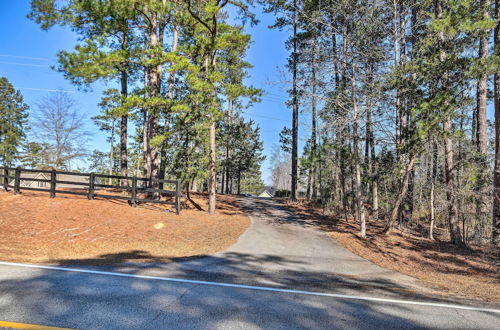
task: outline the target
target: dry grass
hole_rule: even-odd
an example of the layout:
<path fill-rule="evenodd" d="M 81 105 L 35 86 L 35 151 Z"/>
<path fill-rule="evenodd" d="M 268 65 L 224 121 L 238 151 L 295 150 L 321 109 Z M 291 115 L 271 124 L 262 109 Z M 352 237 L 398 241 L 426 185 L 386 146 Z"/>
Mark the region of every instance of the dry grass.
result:
<path fill-rule="evenodd" d="M 0 192 L 0 260 L 28 262 L 69 264 L 73 263 L 106 264 L 128 261 L 161 261 L 174 258 L 210 254 L 224 249 L 234 243 L 250 224 L 249 219 L 237 205 L 234 198 L 230 196 L 218 196 L 218 211 L 213 215 L 206 214 L 207 198 L 201 194 L 192 195 L 192 201 L 182 200 L 182 213 L 177 216 L 172 210 L 173 206 L 159 206 L 159 204 L 143 204 L 134 209 L 125 201 L 106 200 L 98 199 L 90 201 L 83 197 L 68 195 L 59 195 L 51 200 L 47 193 L 25 192 L 18 196 L 10 192 Z"/>
<path fill-rule="evenodd" d="M 323 215 L 321 210 L 310 205 L 298 203 L 285 203 L 303 216 L 314 220 L 317 225 L 335 240 L 354 253 L 379 265 L 416 278 L 428 286 L 448 294 L 462 297 L 482 299 L 488 301 L 500 302 L 500 248 L 492 246 L 469 248 L 459 248 L 445 241 L 446 230 L 438 228 L 435 242 L 427 239 L 415 232 L 394 230 L 390 235 L 382 234 L 383 223 L 379 221 L 370 221 L 368 225 L 367 240 L 359 236 L 359 225 L 351 219 L 349 223 L 334 216 Z"/>

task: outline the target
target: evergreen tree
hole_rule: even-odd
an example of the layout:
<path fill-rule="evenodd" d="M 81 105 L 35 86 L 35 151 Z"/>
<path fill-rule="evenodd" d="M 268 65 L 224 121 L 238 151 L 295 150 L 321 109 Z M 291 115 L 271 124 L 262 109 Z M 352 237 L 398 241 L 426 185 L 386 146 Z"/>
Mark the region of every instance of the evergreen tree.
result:
<path fill-rule="evenodd" d="M 21 152 L 21 148 L 26 137 L 26 125 L 28 117 L 28 107 L 24 102 L 23 97 L 19 91 L 15 89 L 9 81 L 4 77 L 0 77 L 0 162 L 5 166 L 13 166 L 19 160 L 19 156 Z"/>

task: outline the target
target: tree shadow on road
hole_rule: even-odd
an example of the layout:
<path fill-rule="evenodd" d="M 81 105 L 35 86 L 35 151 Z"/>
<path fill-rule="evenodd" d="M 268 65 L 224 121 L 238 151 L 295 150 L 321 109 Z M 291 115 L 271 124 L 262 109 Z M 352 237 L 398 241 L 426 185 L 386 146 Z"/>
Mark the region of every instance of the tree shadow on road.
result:
<path fill-rule="evenodd" d="M 324 328 L 422 328 L 428 315 L 418 315 L 407 305 L 391 304 L 391 308 L 380 302 L 305 295 L 294 293 L 270 292 L 241 288 L 232 288 L 197 284 L 62 271 L 17 269 L 8 279 L 9 269 L 2 269 L 3 278 L 0 282 L 0 317 L 19 322 L 33 321 L 47 325 L 90 329 L 94 328 L 111 329 L 147 329 L 168 328 L 215 329 L 227 327 L 299 329 Z M 57 266 L 139 275 L 147 275 L 167 278 L 261 286 L 276 288 L 345 294 L 357 293 L 364 296 L 378 296 L 429 301 L 429 296 L 407 291 L 402 287 L 385 279 L 346 278 L 329 274 L 280 270 L 276 273 L 267 273 L 255 267 L 256 264 L 274 263 L 278 266 L 289 267 L 292 261 L 276 256 L 261 256 L 232 253 L 216 256 L 193 258 L 185 258 L 174 263 L 165 263 L 164 258 L 152 256 L 143 251 L 127 251 L 117 254 L 100 256 L 100 260 L 125 261 L 148 258 L 150 263 L 126 263 L 104 266 L 95 266 L 95 259 L 79 260 L 61 260 Z M 452 317 L 454 310 L 441 310 L 441 315 Z M 434 301 L 447 302 L 435 297 Z"/>

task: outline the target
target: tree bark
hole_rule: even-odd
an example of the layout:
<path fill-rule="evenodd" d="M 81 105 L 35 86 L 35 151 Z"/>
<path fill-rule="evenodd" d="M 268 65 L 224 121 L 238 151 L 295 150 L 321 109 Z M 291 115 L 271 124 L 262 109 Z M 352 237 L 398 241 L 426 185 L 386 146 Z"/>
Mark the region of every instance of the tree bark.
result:
<path fill-rule="evenodd" d="M 209 145 L 210 149 L 209 162 L 209 185 L 208 189 L 209 197 L 208 214 L 215 214 L 216 202 L 216 123 L 213 118 L 210 126 L 209 137 Z M 211 56 L 211 69 L 215 71 L 217 60 L 217 54 L 214 46 Z M 215 102 L 216 98 L 215 88 L 212 97 L 213 97 L 212 102 Z M 215 43 L 215 36 L 213 36 L 213 43 Z"/>
<path fill-rule="evenodd" d="M 403 175 L 403 178 L 400 184 L 399 191 L 391 212 L 391 215 L 384 228 L 384 233 L 389 234 L 394 224 L 399 216 L 399 212 L 401 204 L 406 195 L 407 192 L 409 176 L 413 168 L 415 160 L 415 156 L 411 155 L 408 163 Z"/>
<path fill-rule="evenodd" d="M 225 155 L 226 159 L 225 176 L 226 176 L 225 190 L 226 194 L 230 194 L 229 187 L 230 170 L 229 166 L 230 162 L 229 163 L 230 155 L 230 141 L 228 137 L 226 140 L 226 151 Z M 233 101 L 230 99 L 228 99 L 228 115 L 227 117 L 228 125 L 231 126 L 233 122 Z"/>
<path fill-rule="evenodd" d="M 208 214 L 215 214 L 216 201 L 215 186 L 215 178 L 216 172 L 215 168 L 216 154 L 216 125 L 214 120 L 210 126 L 209 138 L 210 142 L 210 148 L 209 171 L 209 203 Z"/>
<path fill-rule="evenodd" d="M 291 200 L 296 200 L 297 198 L 298 165 L 298 109 L 297 82 L 297 35 L 297 0 L 294 0 L 293 5 L 294 6 L 293 13 L 293 36 L 292 71 L 293 78 L 292 83 L 292 101 L 293 105 L 292 124 L 292 162 L 291 185 Z"/>
<path fill-rule="evenodd" d="M 163 129 L 164 140 L 161 147 L 162 158 L 160 166 L 160 171 L 159 176 L 161 179 L 165 179 L 166 162 L 166 158 L 168 143 L 167 135 L 169 130 L 172 116 L 171 108 L 173 104 L 170 104 L 167 110 L 165 115 L 165 119 Z M 175 70 L 170 70 L 168 82 L 167 97 L 168 100 L 173 101 L 174 97 Z M 171 51 L 176 53 L 178 44 L 178 27 L 174 26 L 172 29 L 172 47 Z M 163 189 L 163 184 L 161 184 L 161 189 Z"/>
<path fill-rule="evenodd" d="M 240 195 L 241 193 L 241 171 L 238 171 L 237 184 L 237 194 Z"/>
<path fill-rule="evenodd" d="M 120 130 L 120 171 L 122 176 L 128 176 L 128 159 L 127 150 L 128 120 L 128 115 L 126 114 L 121 117 Z M 128 96 L 128 73 L 126 68 L 121 71 L 120 85 L 121 83 L 121 96 L 124 101 Z M 127 50 L 127 33 L 123 32 L 121 39 L 121 46 L 122 50 Z M 122 179 L 120 183 L 123 186 L 128 186 L 128 180 Z"/>
<path fill-rule="evenodd" d="M 400 36 L 398 30 L 398 25 L 400 22 L 399 17 L 398 0 L 393 0 L 394 29 L 394 65 L 397 69 L 400 63 L 399 56 L 400 58 L 399 46 Z M 396 150 L 397 160 L 400 161 L 400 155 L 401 133 L 400 129 L 401 127 L 400 123 L 401 117 L 401 102 L 400 93 L 399 89 L 396 89 L 395 109 L 396 121 Z"/>
<path fill-rule="evenodd" d="M 143 176 L 147 178 L 151 177 L 150 176 L 150 163 L 149 142 L 148 121 L 148 114 L 146 109 L 142 109 L 143 117 L 143 135 L 142 139 L 143 147 Z"/>
<path fill-rule="evenodd" d="M 159 186 L 159 166 L 160 158 L 159 160 L 160 151 L 158 145 L 150 145 L 149 151 L 150 157 L 150 183 L 151 187 L 157 189 Z M 150 17 L 150 45 L 151 49 L 155 49 L 160 46 L 163 46 L 161 41 L 163 33 L 160 26 L 163 25 L 159 21 L 157 12 L 153 11 Z M 149 76 L 150 93 L 152 98 L 159 98 L 161 95 L 162 64 L 157 64 L 152 66 Z M 159 123 L 159 111 L 156 107 L 150 110 L 148 124 L 149 142 L 158 135 Z M 158 198 L 158 194 L 154 194 L 154 198 Z M 152 59 L 156 59 L 155 54 Z"/>
<path fill-rule="evenodd" d="M 476 217 L 477 221 L 482 227 L 488 217 L 487 214 L 487 206 L 485 201 L 488 191 L 486 182 L 488 165 L 487 160 L 487 120 L 486 116 L 487 100 L 487 86 L 488 76 L 486 72 L 481 74 L 481 76 L 477 83 L 477 104 L 475 120 L 476 118 L 476 144 L 478 156 L 477 159 L 477 164 L 479 172 L 476 189 L 477 196 L 476 203 Z M 480 37 L 479 54 L 479 59 L 483 62 L 487 61 L 489 53 L 489 31 Z M 482 2 L 484 19 L 489 19 L 490 0 L 483 0 Z"/>
<path fill-rule="evenodd" d="M 435 185 L 434 181 L 431 181 L 429 202 L 430 212 L 429 232 L 428 237 L 430 240 L 434 240 L 433 231 L 434 230 L 435 212 L 434 202 L 435 198 Z"/>
<path fill-rule="evenodd" d="M 311 73 L 312 77 L 311 82 L 312 93 L 311 108 L 312 115 L 311 132 L 311 167 L 309 171 L 311 195 L 307 197 L 312 200 L 316 200 L 317 196 L 316 170 L 317 139 L 316 134 L 317 136 L 317 116 L 316 111 L 317 113 L 316 80 L 316 62 L 317 44 L 316 37 L 314 37 L 313 41 L 311 59 Z"/>
<path fill-rule="evenodd" d="M 366 124 L 365 161 L 368 165 L 368 174 L 370 178 L 367 191 L 371 188 L 372 210 L 372 218 L 376 220 L 378 219 L 378 186 L 377 169 L 375 147 L 375 142 L 373 129 L 372 116 L 372 108 L 371 95 L 369 95 L 367 104 L 366 113 Z M 370 87 L 371 88 L 373 81 L 373 63 L 370 63 L 368 75 L 368 79 Z M 371 89 L 369 93 L 372 93 Z"/>
<path fill-rule="evenodd" d="M 373 219 L 377 220 L 379 217 L 379 208 L 378 185 L 378 170 L 375 151 L 375 144 L 373 134 L 373 132 L 370 140 L 371 152 L 372 180 L 372 215 Z"/>
<path fill-rule="evenodd" d="M 366 218 L 365 213 L 364 200 L 363 195 L 361 189 L 361 180 L 360 157 L 358 129 L 358 119 L 359 121 L 358 112 L 356 94 L 356 86 L 355 67 L 353 64 L 352 73 L 352 80 L 351 97 L 352 101 L 354 114 L 353 119 L 353 129 L 352 127 L 353 141 L 354 165 L 355 171 L 354 190 L 356 201 L 356 211 L 358 220 L 360 223 L 360 233 L 361 237 L 366 238 Z"/>
<path fill-rule="evenodd" d="M 495 107 L 495 151 L 494 174 L 493 172 L 494 180 L 493 204 L 492 225 L 492 233 L 491 237 L 493 243 L 498 243 L 500 240 L 500 72 L 497 71 L 494 76 L 494 93 Z M 500 56 L 500 23 L 498 23 L 494 31 L 494 53 L 496 56 Z M 500 0 L 495 0 L 495 17 L 498 21 L 500 18 Z"/>
<path fill-rule="evenodd" d="M 128 115 L 124 115 L 121 117 L 120 128 L 120 171 L 122 176 L 128 176 L 128 163 L 127 146 L 128 124 Z M 128 95 L 128 74 L 126 71 L 122 71 L 121 76 L 121 95 L 124 100 Z M 128 180 L 122 179 L 120 184 L 123 186 L 128 186 Z"/>
<path fill-rule="evenodd" d="M 433 234 L 435 218 L 435 204 L 434 206 L 435 198 L 435 180 L 436 182 L 438 155 L 437 144 L 433 138 L 432 143 L 431 165 L 430 172 L 430 188 L 429 205 L 430 209 L 429 230 L 429 239 L 433 240 L 434 238 Z"/>
<path fill-rule="evenodd" d="M 113 175 L 114 155 L 115 132 L 115 118 L 113 117 L 112 121 L 110 141 L 111 146 L 110 150 L 109 165 L 109 175 Z M 110 177 L 107 184 L 112 185 L 112 178 Z"/>
<path fill-rule="evenodd" d="M 142 109 L 143 119 L 143 125 L 142 130 L 143 138 L 142 136 L 143 154 L 143 176 L 147 178 L 151 177 L 150 159 L 149 142 L 149 136 L 148 121 L 149 123 L 148 114 L 148 108 Z M 145 91 L 144 100 L 146 101 L 149 97 L 150 93 L 149 92 L 150 88 L 149 75 L 150 70 L 149 66 L 144 66 L 144 85 Z M 148 47 L 147 43 L 148 37 L 147 31 L 145 29 L 144 35 L 145 45 L 143 46 Z"/>
<path fill-rule="evenodd" d="M 452 131 L 452 121 L 451 117 L 448 113 L 443 120 L 443 130 L 446 136 L 445 139 L 445 176 L 447 188 L 446 194 L 448 205 L 448 221 L 449 225 L 450 239 L 453 244 L 460 245 L 463 243 L 459 225 L 456 195 L 456 191 L 454 159 L 454 151 L 453 142 L 451 137 Z M 445 41 L 444 32 L 438 32 L 439 50 L 439 59 L 442 64 L 446 58 Z M 443 15 L 443 10 L 441 0 L 435 0 L 435 14 L 438 19 L 442 19 Z M 446 91 L 448 87 L 448 73 L 445 71 L 441 79 L 441 87 L 443 91 Z"/>
<path fill-rule="evenodd" d="M 359 143 L 357 117 L 353 122 L 353 138 L 354 150 L 355 172 L 355 185 L 354 185 L 356 200 L 357 217 L 360 224 L 360 233 L 361 237 L 366 238 L 366 219 L 363 195 L 361 191 L 361 172 L 360 168 Z"/>

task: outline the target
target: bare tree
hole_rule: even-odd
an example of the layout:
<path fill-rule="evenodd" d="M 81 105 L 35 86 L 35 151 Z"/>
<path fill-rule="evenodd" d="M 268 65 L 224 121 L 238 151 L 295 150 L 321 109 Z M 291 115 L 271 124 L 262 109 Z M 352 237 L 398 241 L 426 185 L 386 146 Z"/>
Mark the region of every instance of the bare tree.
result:
<path fill-rule="evenodd" d="M 67 169 L 71 161 L 77 159 L 86 155 L 86 151 L 85 146 L 88 141 L 88 134 L 84 127 L 84 117 L 76 108 L 76 101 L 66 93 L 62 92 L 57 92 L 41 99 L 36 105 L 37 110 L 32 118 L 33 136 L 40 142 L 45 143 L 48 147 L 46 150 L 49 165 L 57 169 Z"/>
<path fill-rule="evenodd" d="M 271 174 L 272 184 L 276 189 L 283 190 L 290 190 L 291 184 L 291 160 L 288 153 L 285 153 L 280 147 L 275 145 L 270 158 L 271 164 Z"/>

